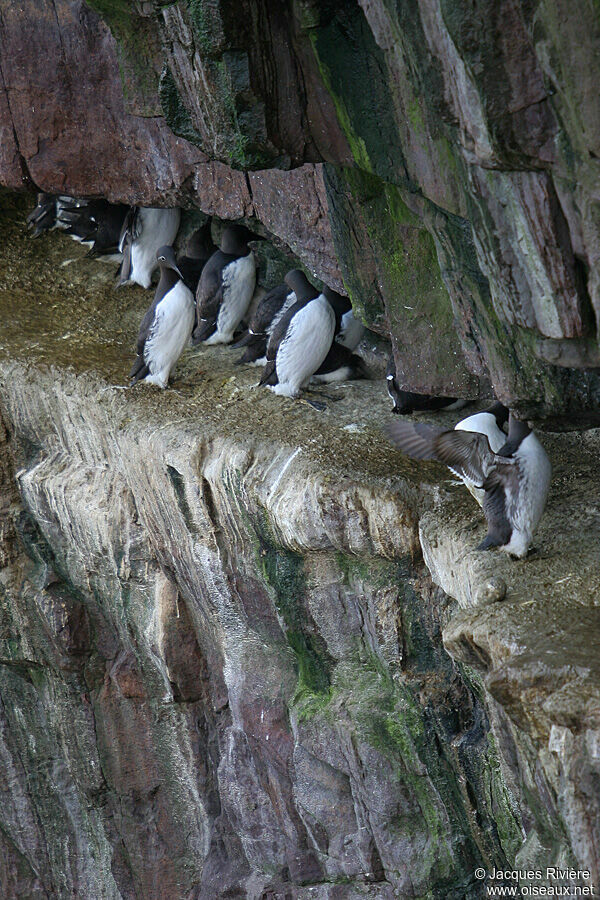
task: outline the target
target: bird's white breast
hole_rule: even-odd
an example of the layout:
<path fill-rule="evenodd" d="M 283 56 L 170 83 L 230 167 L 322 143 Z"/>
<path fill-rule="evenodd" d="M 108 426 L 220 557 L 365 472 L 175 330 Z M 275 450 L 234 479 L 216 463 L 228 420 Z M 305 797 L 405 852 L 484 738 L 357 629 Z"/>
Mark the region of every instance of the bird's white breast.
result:
<path fill-rule="evenodd" d="M 214 338 L 217 336 L 226 342 L 232 339 L 234 332 L 250 306 L 256 283 L 256 266 L 254 254 L 250 252 L 247 256 L 241 257 L 226 266 L 222 271 L 223 297 L 217 319 L 217 333 L 207 340 L 207 344 L 219 342 Z"/>
<path fill-rule="evenodd" d="M 297 312 L 293 317 L 276 356 L 276 366 L 279 383 L 289 383 L 297 390 L 321 366 L 332 344 L 335 327 L 335 314 L 327 299 L 321 294 Z"/>
<path fill-rule="evenodd" d="M 551 478 L 551 463 L 545 451 L 536 436 L 532 432 L 522 441 L 514 455 L 518 463 L 519 475 L 519 490 L 516 497 L 507 498 L 507 511 L 514 528 L 526 537 L 528 546 L 540 520 L 545 506 Z"/>
<path fill-rule="evenodd" d="M 156 307 L 154 321 L 144 347 L 144 358 L 150 369 L 152 375 L 166 372 L 167 377 L 189 340 L 194 322 L 194 299 L 192 293 L 180 280 L 163 298 Z"/>

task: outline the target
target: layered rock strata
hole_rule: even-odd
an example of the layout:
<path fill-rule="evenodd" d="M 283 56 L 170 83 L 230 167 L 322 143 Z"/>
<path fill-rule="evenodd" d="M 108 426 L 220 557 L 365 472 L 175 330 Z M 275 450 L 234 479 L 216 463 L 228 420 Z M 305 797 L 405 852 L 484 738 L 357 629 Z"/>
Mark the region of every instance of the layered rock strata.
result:
<path fill-rule="evenodd" d="M 60 235 L 35 244 L 22 239 L 16 215 L 2 257 L 0 372 L 3 424 L 0 668 L 0 803 L 3 897 L 186 898 L 479 898 L 483 891 L 474 869 L 584 865 L 597 877 L 598 677 L 596 662 L 598 574 L 595 558 L 600 520 L 594 490 L 598 477 L 598 436 L 544 436 L 557 474 L 534 558 L 520 563 L 472 552 L 483 531 L 482 515 L 464 490 L 453 487 L 444 468 L 408 461 L 387 445 L 379 430 L 389 407 L 381 381 L 329 386 L 328 412 L 321 413 L 254 388 L 256 373 L 232 366 L 236 354 L 221 347 L 186 353 L 171 390 L 119 390 L 132 357 L 132 335 L 148 297 L 140 288 L 113 293 L 104 268 Z M 490 604 L 489 576 L 505 579 L 506 600 Z"/>

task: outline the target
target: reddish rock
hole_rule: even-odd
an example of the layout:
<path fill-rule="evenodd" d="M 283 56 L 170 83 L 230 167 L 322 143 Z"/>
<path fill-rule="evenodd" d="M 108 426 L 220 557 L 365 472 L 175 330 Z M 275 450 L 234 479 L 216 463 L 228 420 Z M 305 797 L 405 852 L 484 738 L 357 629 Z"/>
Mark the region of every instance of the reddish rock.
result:
<path fill-rule="evenodd" d="M 374 329 L 391 333 L 407 389 L 472 397 L 486 393 L 489 378 L 496 393 L 523 415 L 549 417 L 597 406 L 600 378 L 571 372 L 590 366 L 600 313 L 596 83 L 598 25 L 582 3 L 577 14 L 562 0 L 533 14 L 529 4 L 515 0 L 482 0 L 476 15 L 468 2 L 401 4 L 393 8 L 379 0 L 333 5 L 314 0 L 279 7 L 264 0 L 249 2 L 99 4 L 107 25 L 81 0 L 6 0 L 0 22 L 0 182 L 15 188 L 29 178 L 41 189 L 153 205 L 191 206 L 225 219 L 255 219 L 321 279 L 339 290 L 348 289 L 355 307 Z M 424 290 L 419 268 L 431 257 L 403 260 L 402 227 L 409 223 L 405 206 L 432 237 L 437 259 L 431 258 L 431 279 L 446 286 L 433 297 Z M 348 212 L 325 202 L 320 162 L 333 163 L 331 182 L 353 182 Z M 436 346 L 421 338 L 408 346 L 415 319 L 429 320 L 435 306 Z M 536 349 L 540 340 L 574 341 L 551 361 Z M 415 289 L 397 266 L 411 265 Z"/>
<path fill-rule="evenodd" d="M 245 173 L 231 168 L 217 161 L 206 163 L 196 166 L 194 170 L 193 185 L 194 190 L 193 201 L 205 213 L 227 219 L 250 218 L 253 214 L 254 210 L 247 180 Z"/>
<path fill-rule="evenodd" d="M 40 189 L 77 195 L 105 195 L 108 199 L 167 205 L 181 200 L 181 185 L 192 174 L 194 165 L 206 159 L 199 149 L 174 136 L 161 118 L 143 118 L 126 113 L 114 39 L 106 25 L 81 0 L 71 3 L 61 0 L 55 3 L 13 2 L 3 4 L 0 34 L 2 49 L 2 71 L 18 148 L 33 181 Z M 14 173 L 1 169 L 3 183 L 14 184 Z"/>
<path fill-rule="evenodd" d="M 346 293 L 334 252 L 322 167 L 308 164 L 289 172 L 274 169 L 249 173 L 248 179 L 252 195 L 254 214 L 271 233 L 283 240 L 308 268 L 332 287 Z M 281 202 L 283 196 L 286 202 Z"/>
<path fill-rule="evenodd" d="M 29 182 L 24 164 L 18 148 L 7 95 L 3 84 L 0 79 L 0 180 L 6 186 L 13 189 L 20 189 Z"/>
<path fill-rule="evenodd" d="M 290 247 L 322 280 L 341 289 L 342 283 L 333 248 L 320 166 L 307 165 L 292 171 L 272 170 L 247 174 L 207 157 L 198 147 L 172 133 L 162 117 L 144 117 L 130 113 L 137 105 L 124 99 L 116 41 L 105 24 L 82 2 L 58 1 L 41 7 L 31 1 L 6 4 L 0 26 L 0 45 L 10 50 L 2 55 L 6 94 L 0 90 L 0 182 L 12 188 L 22 187 L 25 171 L 39 189 L 76 195 L 102 195 L 111 200 L 154 205 L 181 204 L 224 219 L 259 218 L 272 233 Z M 42 70 L 37 63 L 40 57 L 48 61 Z"/>

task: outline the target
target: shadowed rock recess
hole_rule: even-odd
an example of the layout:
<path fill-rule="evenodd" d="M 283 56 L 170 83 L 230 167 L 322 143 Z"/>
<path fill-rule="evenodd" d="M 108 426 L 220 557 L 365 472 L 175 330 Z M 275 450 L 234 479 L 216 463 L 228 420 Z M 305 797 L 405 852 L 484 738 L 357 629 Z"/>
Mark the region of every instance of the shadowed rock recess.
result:
<path fill-rule="evenodd" d="M 598 425 L 600 404 L 599 21 L 593 4 L 563 0 L 416 0 L 412 3 L 383 0 L 148 0 L 4 0 L 0 9 L 0 182 L 3 186 L 0 257 L 0 896 L 9 900 L 214 900 L 227 897 L 254 900 L 478 900 L 486 895 L 476 869 L 584 868 L 600 890 L 600 430 L 552 432 Z M 23 224 L 36 188 L 147 205 L 182 205 L 188 229 L 200 213 L 246 222 L 270 241 L 259 250 L 262 283 L 270 288 L 294 262 L 349 296 L 370 330 L 392 339 L 402 387 L 468 398 L 497 396 L 547 429 L 541 438 L 555 467 L 552 489 L 531 558 L 519 562 L 473 550 L 485 533 L 481 511 L 441 466 L 411 461 L 389 446 L 379 430 L 390 410 L 382 380 L 329 386 L 325 414 L 255 389 L 257 370 L 232 365 L 239 353 L 223 348 L 188 350 L 177 366 L 172 390 L 120 390 L 133 357 L 134 336 L 150 295 L 136 287 L 114 293 L 111 270 L 59 233 L 28 241 Z M 443 413 L 421 419 L 452 426 L 458 417 Z"/>

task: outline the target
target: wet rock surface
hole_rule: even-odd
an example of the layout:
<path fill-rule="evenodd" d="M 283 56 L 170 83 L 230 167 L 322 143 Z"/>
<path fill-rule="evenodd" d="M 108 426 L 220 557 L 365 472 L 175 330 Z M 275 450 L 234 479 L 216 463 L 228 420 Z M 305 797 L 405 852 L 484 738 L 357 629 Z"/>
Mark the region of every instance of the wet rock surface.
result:
<path fill-rule="evenodd" d="M 597 876 L 598 680 L 597 665 L 598 434 L 541 436 L 555 466 L 554 486 L 532 558 L 518 563 L 473 551 L 482 530 L 482 513 L 441 467 L 409 461 L 388 445 L 379 430 L 390 410 L 383 380 L 328 386 L 325 414 L 254 388 L 258 371 L 232 365 L 238 354 L 225 348 L 188 350 L 178 365 L 172 388 L 120 390 L 129 367 L 136 328 L 149 296 L 139 288 L 113 291 L 111 270 L 60 234 L 27 241 L 20 209 L 5 216 L 1 268 L 0 378 L 3 422 L 0 606 L 0 812 L 3 847 L 1 882 L 6 897 L 215 898 L 479 898 L 475 867 L 586 865 Z M 480 605 L 477 588 L 494 577 L 506 583 L 506 599 Z M 439 414 L 435 421 L 452 424 L 457 416 Z"/>

